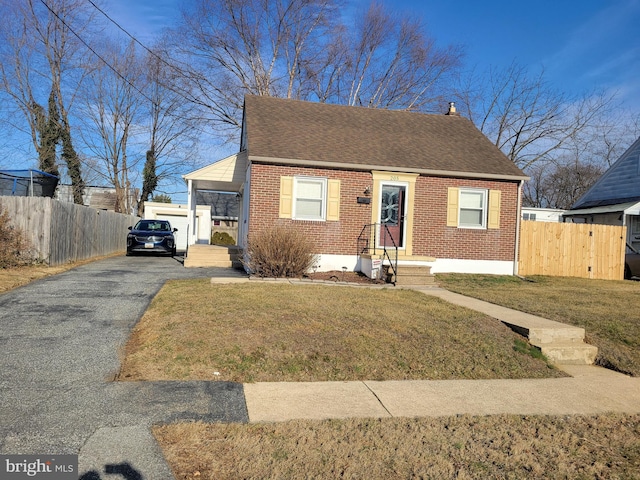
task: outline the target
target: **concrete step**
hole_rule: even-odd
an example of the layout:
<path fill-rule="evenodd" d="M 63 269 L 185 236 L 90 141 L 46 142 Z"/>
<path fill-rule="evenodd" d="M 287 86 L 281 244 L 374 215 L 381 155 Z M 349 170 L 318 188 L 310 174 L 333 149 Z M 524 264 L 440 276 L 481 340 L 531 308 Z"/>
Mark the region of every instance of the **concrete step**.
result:
<path fill-rule="evenodd" d="M 583 328 L 566 325 L 562 327 L 552 328 L 529 328 L 527 336 L 531 344 L 540 345 L 556 343 L 576 343 L 580 344 L 584 341 L 585 331 Z"/>
<path fill-rule="evenodd" d="M 583 343 L 568 342 L 566 343 L 558 342 L 554 343 L 541 345 L 534 345 L 548 358 L 550 362 L 559 365 L 591 365 L 594 363 L 598 350 L 595 346 Z"/>
<path fill-rule="evenodd" d="M 405 265 L 399 264 L 396 278 L 391 279 L 398 286 L 420 286 L 435 285 L 435 276 L 431 272 L 431 266 L 415 265 Z"/>
<path fill-rule="evenodd" d="M 406 286 L 435 285 L 435 276 L 430 274 L 431 275 L 416 275 L 410 274 L 398 273 L 396 280 L 396 285 L 401 286 Z"/>
<path fill-rule="evenodd" d="M 240 249 L 234 246 L 230 247 L 211 245 L 196 244 L 189 246 L 185 260 L 184 266 L 188 268 L 199 267 L 211 267 L 234 268 L 240 268 L 241 264 L 240 260 L 241 256 Z"/>

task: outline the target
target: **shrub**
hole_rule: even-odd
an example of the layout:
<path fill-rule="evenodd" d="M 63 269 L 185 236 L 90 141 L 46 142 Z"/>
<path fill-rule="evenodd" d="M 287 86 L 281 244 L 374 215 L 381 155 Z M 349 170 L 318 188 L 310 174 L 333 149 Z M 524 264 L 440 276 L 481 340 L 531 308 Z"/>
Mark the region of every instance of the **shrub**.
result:
<path fill-rule="evenodd" d="M 29 245 L 22 231 L 11 224 L 11 220 L 7 211 L 0 205 L 0 245 L 3 245 L 0 249 L 0 268 L 5 268 L 18 266 L 27 264 L 32 262 L 33 258 L 31 254 Z"/>
<path fill-rule="evenodd" d="M 214 232 L 211 238 L 211 244 L 216 245 L 235 245 L 236 243 L 234 239 L 228 233 L 224 232 Z"/>
<path fill-rule="evenodd" d="M 248 270 L 257 275 L 265 277 L 299 277 L 309 271 L 314 263 L 316 258 L 314 254 L 315 244 L 302 232 L 293 228 L 280 225 L 276 225 L 250 236 L 248 240 L 243 263 Z"/>

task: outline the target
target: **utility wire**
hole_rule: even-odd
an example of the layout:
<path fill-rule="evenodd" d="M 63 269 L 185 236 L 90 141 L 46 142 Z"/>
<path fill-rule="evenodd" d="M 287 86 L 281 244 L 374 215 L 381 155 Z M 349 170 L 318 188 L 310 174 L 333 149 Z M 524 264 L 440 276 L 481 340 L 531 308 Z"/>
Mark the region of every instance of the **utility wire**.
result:
<path fill-rule="evenodd" d="M 87 0 L 89 4 L 90 4 L 108 20 L 129 37 L 136 43 L 139 45 L 151 55 L 168 67 L 177 72 L 184 77 L 188 77 L 189 75 L 182 68 L 170 63 L 151 49 L 149 48 L 123 27 L 107 13 L 91 0 Z M 208 108 L 212 109 L 212 106 L 200 100 L 196 99 L 191 96 L 188 97 L 183 93 L 172 88 L 169 88 L 175 93 L 179 95 L 187 101 L 191 103 L 195 103 Z"/>
<path fill-rule="evenodd" d="M 57 12 L 52 9 L 46 2 L 45 0 L 40 0 L 45 7 L 84 45 L 99 59 L 111 70 L 131 87 L 134 89 L 154 106 L 159 109 L 159 105 L 142 91 L 108 62 L 92 47 L 65 22 L 65 20 L 60 17 Z"/>
<path fill-rule="evenodd" d="M 45 0 L 40 0 L 43 5 L 84 45 L 101 61 L 120 78 L 136 91 L 156 108 L 162 108 L 159 104 L 148 96 L 146 93 L 141 90 L 105 59 L 68 24 L 47 4 Z M 177 70 L 180 74 L 184 76 L 184 71 L 175 66 L 170 64 L 150 49 L 143 44 L 111 18 L 92 1 L 88 0 L 90 4 L 96 8 L 101 13 L 147 51 L 172 69 Z M 208 104 L 196 99 L 187 97 L 185 94 L 170 87 L 166 87 L 181 97 L 187 102 L 201 105 L 208 108 L 213 108 Z M 188 121 L 193 120 L 169 111 L 165 112 L 170 116 Z"/>

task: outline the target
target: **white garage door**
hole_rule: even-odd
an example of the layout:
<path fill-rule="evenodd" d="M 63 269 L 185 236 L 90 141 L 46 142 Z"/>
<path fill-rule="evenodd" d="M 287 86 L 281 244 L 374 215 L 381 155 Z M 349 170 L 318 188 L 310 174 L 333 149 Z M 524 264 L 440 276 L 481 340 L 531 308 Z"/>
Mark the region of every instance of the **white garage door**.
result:
<path fill-rule="evenodd" d="M 179 230 L 175 233 L 177 250 L 185 251 L 187 247 L 187 232 L 188 220 L 186 216 L 171 215 L 163 214 L 158 214 L 155 218 L 169 221 L 172 227 Z"/>

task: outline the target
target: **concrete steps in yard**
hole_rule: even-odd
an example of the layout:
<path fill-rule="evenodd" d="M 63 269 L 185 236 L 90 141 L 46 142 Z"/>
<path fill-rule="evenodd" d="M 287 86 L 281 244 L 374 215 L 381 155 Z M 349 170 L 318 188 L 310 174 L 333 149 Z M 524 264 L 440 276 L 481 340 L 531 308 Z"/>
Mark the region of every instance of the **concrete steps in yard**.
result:
<path fill-rule="evenodd" d="M 452 303 L 478 311 L 497 319 L 519 334 L 527 338 L 530 344 L 537 348 L 548 358 L 550 362 L 559 365 L 593 365 L 597 354 L 597 347 L 584 343 L 585 332 L 584 328 L 576 327 L 497 305 L 441 289 L 423 289 L 424 293 L 436 296 Z"/>
<path fill-rule="evenodd" d="M 399 264 L 397 267 L 398 271 L 395 279 L 390 279 L 395 281 L 396 286 L 435 286 L 435 276 L 431 272 L 431 266 L 413 265 L 407 265 Z"/>
<path fill-rule="evenodd" d="M 183 265 L 188 268 L 201 267 L 241 268 L 241 248 L 234 246 L 224 246 L 214 245 L 197 244 L 189 246 L 186 257 Z"/>
<path fill-rule="evenodd" d="M 539 318 L 532 321 L 531 317 L 526 317 L 526 322 L 518 321 L 519 316 L 506 321 L 501 320 L 513 330 L 528 338 L 530 344 L 539 349 L 552 363 L 568 365 L 589 365 L 594 363 L 597 353 L 597 347 L 584 343 L 585 332 L 584 328 L 576 327 L 545 319 Z"/>

